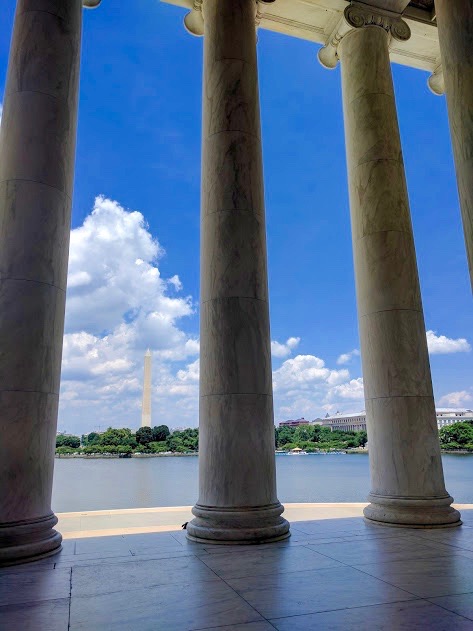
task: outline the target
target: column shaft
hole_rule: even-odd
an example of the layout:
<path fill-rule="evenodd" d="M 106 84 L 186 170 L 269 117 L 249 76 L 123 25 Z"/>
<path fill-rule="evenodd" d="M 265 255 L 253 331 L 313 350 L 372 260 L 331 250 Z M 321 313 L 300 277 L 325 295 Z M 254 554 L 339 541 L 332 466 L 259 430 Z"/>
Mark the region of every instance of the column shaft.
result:
<path fill-rule="evenodd" d="M 201 339 L 199 473 L 200 498 L 192 511 L 196 517 L 186 528 L 192 539 L 229 543 L 276 540 L 288 536 L 289 523 L 281 517 L 283 509 L 276 496 L 272 386 L 264 203 L 255 27 L 256 3 L 252 0 L 203 0 L 205 32 L 204 57 L 202 191 L 201 212 Z"/>
<path fill-rule="evenodd" d="M 377 25 L 352 30 L 339 45 L 341 64 L 349 186 L 358 312 L 369 440 L 372 489 L 365 515 L 368 519 L 400 526 L 458 525 L 460 515 L 449 506 L 453 500 L 445 490 L 414 244 L 388 49 L 388 33 Z"/>
<path fill-rule="evenodd" d="M 471 282 L 473 289 L 473 5 L 470 0 L 435 0 L 440 47 L 447 100 L 453 148 L 457 174 L 457 180 Z"/>
<path fill-rule="evenodd" d="M 82 10 L 81 0 L 18 0 L 9 63 L 0 136 L 0 436 L 0 564 L 16 563 L 51 554 L 60 549 L 61 537 L 53 528 L 57 520 L 51 509 L 51 498 L 62 347 L 75 147 Z"/>

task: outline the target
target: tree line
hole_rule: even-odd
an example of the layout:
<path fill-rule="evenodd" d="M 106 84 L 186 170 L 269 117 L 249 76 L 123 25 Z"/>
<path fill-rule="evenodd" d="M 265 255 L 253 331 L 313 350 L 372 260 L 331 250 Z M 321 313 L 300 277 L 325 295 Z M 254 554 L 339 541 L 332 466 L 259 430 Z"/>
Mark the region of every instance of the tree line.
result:
<path fill-rule="evenodd" d="M 473 451 L 473 422 L 458 422 L 444 427 L 439 430 L 439 433 L 441 448 L 447 450 L 462 450 Z"/>
<path fill-rule="evenodd" d="M 286 451 L 296 448 L 300 448 L 308 452 L 339 450 L 344 450 L 353 448 L 364 447 L 368 441 L 366 431 L 342 431 L 336 430 L 332 431 L 329 427 L 325 427 L 318 425 L 301 425 L 295 428 L 286 426 L 275 428 L 275 443 L 276 449 Z"/>
<path fill-rule="evenodd" d="M 197 428 L 190 428 L 171 432 L 166 425 L 151 427 L 143 427 L 134 432 L 128 428 L 117 429 L 109 427 L 104 433 L 93 432 L 79 436 L 67 434 L 58 434 L 56 438 L 56 453 L 61 454 L 81 453 L 86 454 L 118 454 L 126 456 L 136 453 L 194 453 L 198 451 L 199 432 Z M 286 427 L 275 428 L 275 446 L 277 450 L 289 451 L 295 448 L 301 448 L 308 452 L 343 450 L 366 446 L 368 439 L 366 431 L 339 431 L 317 425 L 301 425 L 296 428 Z M 459 422 L 439 429 L 440 448 L 447 450 L 460 450 L 473 451 L 473 422 Z"/>
<path fill-rule="evenodd" d="M 61 454 L 81 453 L 86 454 L 113 454 L 130 455 L 134 453 L 163 453 L 167 452 L 182 453 L 198 452 L 198 429 L 177 430 L 172 433 L 166 425 L 152 427 L 141 427 L 135 432 L 128 428 L 115 429 L 110 427 L 103 433 L 93 432 L 79 436 L 67 434 L 58 434 L 56 438 L 56 453 Z"/>

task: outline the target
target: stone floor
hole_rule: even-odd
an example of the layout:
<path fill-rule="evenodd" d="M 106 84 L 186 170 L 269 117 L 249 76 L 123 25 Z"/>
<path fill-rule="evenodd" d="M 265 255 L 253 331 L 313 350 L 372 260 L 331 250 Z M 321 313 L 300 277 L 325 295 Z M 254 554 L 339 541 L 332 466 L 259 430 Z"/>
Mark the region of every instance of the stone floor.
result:
<path fill-rule="evenodd" d="M 408 530 L 368 525 L 361 517 L 362 504 L 287 505 L 286 514 L 293 524 L 290 541 L 260 546 L 215 546 L 189 543 L 179 525 L 189 517 L 189 507 L 162 509 L 61 514 L 59 526 L 65 537 L 62 553 L 37 563 L 0 569 L 0 629 L 7 631 L 126 630 L 155 630 L 286 631 L 370 629 L 383 630 L 434 630 L 473 629 L 473 505 L 459 506 L 465 522 L 461 528 L 441 530 Z"/>

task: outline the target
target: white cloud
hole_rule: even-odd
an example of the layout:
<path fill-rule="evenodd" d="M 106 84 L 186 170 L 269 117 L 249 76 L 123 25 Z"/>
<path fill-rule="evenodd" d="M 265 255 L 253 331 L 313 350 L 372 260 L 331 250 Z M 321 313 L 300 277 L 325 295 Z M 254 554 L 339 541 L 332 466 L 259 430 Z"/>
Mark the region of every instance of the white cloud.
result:
<path fill-rule="evenodd" d="M 360 378 L 350 380 L 350 381 L 336 386 L 330 391 L 329 396 L 330 399 L 335 399 L 339 398 L 346 399 L 351 401 L 358 400 L 364 400 L 364 393 L 363 380 L 360 376 Z"/>
<path fill-rule="evenodd" d="M 363 387 L 361 378 L 350 380 L 350 372 L 346 369 L 332 369 L 326 366 L 324 360 L 313 355 L 299 355 L 294 358 L 286 360 L 281 367 L 273 372 L 273 384 L 275 396 L 275 421 L 303 416 L 308 419 L 313 419 L 320 415 L 322 410 L 333 411 L 342 407 L 351 407 L 358 409 L 360 402 L 363 398 Z"/>
<path fill-rule="evenodd" d="M 183 286 L 180 280 L 178 275 L 174 275 L 174 276 L 169 279 L 168 278 L 168 283 L 172 285 L 176 291 L 178 291 L 182 290 Z"/>
<path fill-rule="evenodd" d="M 318 384 L 327 384 L 334 385 L 345 380 L 349 375 L 348 371 L 344 369 L 340 370 L 331 370 L 326 367 L 324 360 L 312 355 L 299 355 L 294 358 L 286 360 L 278 370 L 274 371 L 273 376 L 274 390 L 291 390 L 301 388 L 306 389 Z"/>
<path fill-rule="evenodd" d="M 471 352 L 471 346 L 465 338 L 452 339 L 443 335 L 437 336 L 435 331 L 429 330 L 426 332 L 429 354 L 448 354 L 462 352 Z"/>
<path fill-rule="evenodd" d="M 174 295 L 182 289 L 182 284 L 177 274 L 168 279 L 161 278 L 158 263 L 164 252 L 158 241 L 152 237 L 141 213 L 125 210 L 119 203 L 99 195 L 95 201 L 93 210 L 81 226 L 72 231 L 68 284 L 61 392 L 60 427 L 73 431 L 88 431 L 99 426 L 138 426 L 140 421 L 141 392 L 144 350 L 149 346 L 153 352 L 153 383 L 155 387 L 154 407 L 157 419 L 172 425 L 195 425 L 197 421 L 197 399 L 194 392 L 188 389 L 179 393 L 180 377 L 173 364 L 199 355 L 199 340 L 187 334 L 179 327 L 180 319 L 194 316 L 193 299 Z"/>
<path fill-rule="evenodd" d="M 337 362 L 338 365 L 343 365 L 349 363 L 353 357 L 358 356 L 360 356 L 360 351 L 357 349 L 353 349 L 353 350 L 347 353 L 342 354 L 338 357 Z"/>
<path fill-rule="evenodd" d="M 299 345 L 300 339 L 299 337 L 291 337 L 284 343 L 280 343 L 276 341 L 271 341 L 271 352 L 273 357 L 281 358 L 289 356 L 295 348 Z"/>
<path fill-rule="evenodd" d="M 469 391 L 464 390 L 462 391 L 452 392 L 442 396 L 438 402 L 440 406 L 465 407 L 473 403 L 473 396 Z"/>
<path fill-rule="evenodd" d="M 198 419 L 199 363 L 199 341 L 197 336 L 185 333 L 180 324 L 183 318 L 189 321 L 193 330 L 199 329 L 192 297 L 180 295 L 182 283 L 177 274 L 162 279 L 158 264 L 165 251 L 151 234 L 141 213 L 125 210 L 118 202 L 99 196 L 95 201 L 93 210 L 79 227 L 72 231 L 60 406 L 59 429 L 81 433 L 110 425 L 139 427 L 144 353 L 148 345 L 153 353 L 153 417 L 156 424 L 165 423 L 171 426 L 196 426 Z M 315 418 L 325 409 L 359 408 L 362 391 L 362 379 L 352 379 L 347 368 L 329 368 L 321 358 L 314 355 L 300 355 L 289 357 L 301 342 L 299 337 L 291 337 L 283 343 L 272 341 L 272 355 L 284 359 L 282 365 L 273 373 L 276 420 L 293 417 Z"/>
<path fill-rule="evenodd" d="M 3 111 L 3 105 L 4 104 L 0 103 L 0 123 L 1 123 Z"/>

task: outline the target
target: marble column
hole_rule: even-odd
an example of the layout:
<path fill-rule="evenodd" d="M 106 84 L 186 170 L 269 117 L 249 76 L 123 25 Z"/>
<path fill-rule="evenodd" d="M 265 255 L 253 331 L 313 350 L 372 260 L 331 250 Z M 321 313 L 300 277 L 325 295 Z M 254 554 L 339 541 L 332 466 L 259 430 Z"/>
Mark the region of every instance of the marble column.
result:
<path fill-rule="evenodd" d="M 390 36 L 407 38 L 410 30 L 397 18 L 381 16 L 355 5 L 344 12 L 351 30 L 338 43 L 337 54 L 341 63 L 344 115 L 357 300 L 370 456 L 371 482 L 370 504 L 365 510 L 365 517 L 378 523 L 396 526 L 417 527 L 452 526 L 459 524 L 460 514 L 451 507 L 452 499 L 445 489 L 415 251 L 388 48 Z"/>
<path fill-rule="evenodd" d="M 276 496 L 272 384 L 264 201 L 255 26 L 256 4 L 254 0 L 203 0 L 204 42 L 203 129 L 201 224 L 201 328 L 199 476 L 199 500 L 192 510 L 195 517 L 187 526 L 187 534 L 192 540 L 219 543 L 267 542 L 286 538 L 289 532 L 289 523 L 281 517 L 283 509 Z"/>
<path fill-rule="evenodd" d="M 435 0 L 440 48 L 455 162 L 460 202 L 471 282 L 473 289 L 473 5 L 471 0 Z"/>
<path fill-rule="evenodd" d="M 50 555 L 61 549 L 61 535 L 53 529 L 58 520 L 51 510 L 51 498 L 61 361 L 76 132 L 82 4 L 80 0 L 18 0 L 11 47 L 0 136 L 0 488 L 0 565 L 19 563 Z"/>

